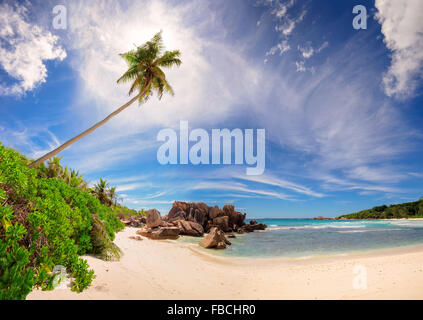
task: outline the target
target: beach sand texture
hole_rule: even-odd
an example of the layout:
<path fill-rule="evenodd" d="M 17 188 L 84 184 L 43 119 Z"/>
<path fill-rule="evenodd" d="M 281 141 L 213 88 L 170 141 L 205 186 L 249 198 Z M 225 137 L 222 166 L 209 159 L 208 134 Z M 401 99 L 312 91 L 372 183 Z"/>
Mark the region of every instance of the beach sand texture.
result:
<path fill-rule="evenodd" d="M 169 240 L 148 240 L 139 241 L 128 238 L 136 235 L 136 228 L 127 228 L 116 235 L 115 243 L 123 250 L 124 255 L 119 262 L 106 262 L 90 256 L 86 257 L 90 266 L 95 270 L 96 278 L 90 287 L 80 294 L 74 293 L 68 288 L 58 288 L 53 291 L 45 291 L 35 290 L 28 295 L 27 299 L 213 299 L 423 299 L 423 246 L 417 246 L 400 249 L 384 250 L 370 253 L 302 259 L 282 258 L 261 259 L 221 257 L 210 254 L 196 245 Z M 355 289 L 353 285 L 354 280 L 358 275 L 353 273 L 357 265 L 360 271 L 364 267 L 367 274 L 367 289 Z"/>

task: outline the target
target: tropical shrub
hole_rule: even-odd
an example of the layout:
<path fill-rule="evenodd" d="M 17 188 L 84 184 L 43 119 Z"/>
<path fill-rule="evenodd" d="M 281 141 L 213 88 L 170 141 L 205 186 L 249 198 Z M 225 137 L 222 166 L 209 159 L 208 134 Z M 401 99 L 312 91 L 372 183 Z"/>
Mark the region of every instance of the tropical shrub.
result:
<path fill-rule="evenodd" d="M 63 179 L 47 175 L 45 167 L 38 169 L 31 169 L 27 167 L 28 160 L 17 152 L 6 148 L 0 144 L 0 299 L 24 299 L 34 286 L 45 290 L 52 289 L 54 276 L 52 271 L 55 265 L 61 265 L 65 267 L 68 274 L 74 279 L 72 291 L 80 292 L 89 286 L 94 277 L 94 271 L 90 270 L 86 261 L 78 256 L 94 251 L 91 231 L 93 222 L 93 215 L 96 214 L 104 225 L 110 239 L 114 239 L 115 233 L 125 227 L 110 209 L 105 206 L 86 189 L 68 183 Z"/>

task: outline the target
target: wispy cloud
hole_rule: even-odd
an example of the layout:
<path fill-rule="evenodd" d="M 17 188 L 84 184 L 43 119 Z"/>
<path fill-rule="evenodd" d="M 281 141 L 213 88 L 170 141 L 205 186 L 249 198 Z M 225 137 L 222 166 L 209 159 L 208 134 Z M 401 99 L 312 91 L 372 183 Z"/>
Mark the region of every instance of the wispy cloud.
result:
<path fill-rule="evenodd" d="M 151 187 L 151 183 L 146 182 L 144 183 L 138 183 L 126 184 L 118 185 L 116 189 L 117 192 L 127 191 L 134 190 L 139 190 L 142 188 Z"/>
<path fill-rule="evenodd" d="M 30 127 L 26 127 L 23 123 L 18 122 L 14 122 L 15 129 L 11 130 L 12 129 L 5 130 L 2 134 L 2 143 L 8 146 L 12 146 L 23 152 L 31 158 L 35 159 L 45 154 L 60 145 L 60 142 L 56 135 L 51 131 L 47 125 L 44 126 L 36 125 Z"/>
<path fill-rule="evenodd" d="M 281 55 L 289 50 L 290 50 L 290 45 L 289 45 L 287 40 L 283 40 L 282 42 L 275 45 L 274 47 L 270 48 L 268 52 L 266 52 L 266 56 L 268 56 L 275 55 L 278 51 L 279 55 Z"/>
<path fill-rule="evenodd" d="M 298 48 L 298 49 L 301 53 L 303 58 L 305 59 L 309 59 L 310 58 L 315 54 L 319 53 L 323 50 L 329 45 L 328 41 L 325 41 L 321 46 L 316 49 L 312 47 L 313 46 L 309 43 L 303 46 L 299 45 Z"/>
<path fill-rule="evenodd" d="M 357 182 L 352 181 L 339 178 L 332 176 L 325 176 L 320 178 L 325 181 L 322 187 L 330 191 L 353 190 L 359 191 L 363 194 L 369 194 L 369 192 L 388 193 L 392 193 L 397 194 L 406 192 L 406 190 L 399 188 L 383 185 L 376 185 Z"/>
<path fill-rule="evenodd" d="M 220 182 L 201 182 L 195 185 L 190 189 L 195 190 L 217 190 L 221 191 L 222 190 L 237 191 L 246 193 L 252 195 L 262 195 L 285 200 L 289 200 L 294 201 L 295 199 L 291 196 L 283 193 L 271 191 L 250 188 L 246 185 L 242 183 L 224 181 Z"/>
<path fill-rule="evenodd" d="M 392 167 L 376 167 L 362 166 L 358 166 L 347 171 L 347 176 L 352 179 L 374 182 L 396 183 L 407 178 L 407 175 L 400 173 L 399 169 Z"/>
<path fill-rule="evenodd" d="M 274 186 L 281 188 L 290 190 L 296 193 L 302 194 L 314 197 L 320 198 L 326 196 L 322 193 L 316 192 L 309 188 L 301 185 L 269 175 L 255 176 L 244 176 L 238 175 L 234 178 L 245 180 L 245 181 L 256 182 L 267 185 Z"/>
<path fill-rule="evenodd" d="M 289 44 L 289 38 L 293 32 L 297 24 L 304 20 L 307 13 L 307 11 L 303 9 L 300 13 L 292 14 L 294 13 L 289 13 L 290 9 L 294 6 L 295 2 L 294 0 L 284 2 L 282 1 L 266 1 L 262 3 L 266 6 L 268 6 L 273 9 L 270 11 L 270 15 L 276 18 L 276 24 L 274 28 L 276 32 L 278 32 L 282 38 L 281 42 L 272 47 L 266 52 L 266 56 L 271 56 L 278 52 L 280 56 L 281 55 L 289 50 L 290 50 L 291 46 Z M 267 62 L 267 59 L 264 60 Z"/>

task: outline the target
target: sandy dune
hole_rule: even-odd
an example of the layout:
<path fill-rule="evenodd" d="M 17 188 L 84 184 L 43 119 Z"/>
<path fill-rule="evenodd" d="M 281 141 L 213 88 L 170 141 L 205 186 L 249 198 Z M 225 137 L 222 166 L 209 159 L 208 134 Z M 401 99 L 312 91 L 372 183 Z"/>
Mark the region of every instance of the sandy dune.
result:
<path fill-rule="evenodd" d="M 225 258 L 215 256 L 195 245 L 171 241 L 144 240 L 139 242 L 128 238 L 136 233 L 134 228 L 128 228 L 117 234 L 115 242 L 125 253 L 120 262 L 105 262 L 92 257 L 86 257 L 90 266 L 94 269 L 97 276 L 90 288 L 79 294 L 71 292 L 68 288 L 59 288 L 49 292 L 34 290 L 27 299 L 423 299 L 423 246 L 410 247 L 406 249 L 395 249 L 366 254 L 320 258 L 300 259 L 257 259 Z M 363 284 L 364 270 L 367 274 L 367 289 L 354 289 L 353 282 Z M 359 274 L 353 274 L 354 270 L 358 270 Z"/>

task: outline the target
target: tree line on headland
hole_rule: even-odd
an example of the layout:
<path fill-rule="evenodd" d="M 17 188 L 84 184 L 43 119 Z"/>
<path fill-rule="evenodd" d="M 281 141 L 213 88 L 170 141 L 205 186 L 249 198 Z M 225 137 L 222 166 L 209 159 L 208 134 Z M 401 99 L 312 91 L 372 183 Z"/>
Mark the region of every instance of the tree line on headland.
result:
<path fill-rule="evenodd" d="M 389 206 L 385 205 L 377 206 L 371 209 L 363 210 L 359 212 L 343 215 L 340 216 L 336 219 L 390 219 L 413 218 L 423 218 L 423 197 L 417 201 L 404 203 L 400 204 L 394 204 Z"/>

